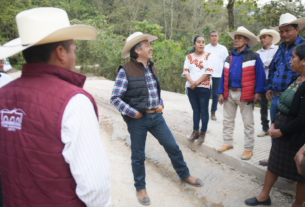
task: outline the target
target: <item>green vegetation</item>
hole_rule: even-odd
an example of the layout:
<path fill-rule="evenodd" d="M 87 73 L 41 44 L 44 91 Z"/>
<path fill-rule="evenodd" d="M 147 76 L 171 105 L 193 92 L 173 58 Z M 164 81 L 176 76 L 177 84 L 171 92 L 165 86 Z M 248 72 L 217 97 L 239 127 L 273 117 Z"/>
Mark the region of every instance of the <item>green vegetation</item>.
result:
<path fill-rule="evenodd" d="M 280 15 L 287 12 L 291 13 L 298 17 L 305 17 L 305 7 L 297 1 L 289 0 L 273 0 L 262 6 L 260 0 L 229 0 L 225 2 L 220 0 L 105 0 L 0 0 L 0 43 L 4 43 L 19 36 L 17 30 L 14 18 L 20 11 L 31 8 L 45 6 L 51 6 L 61 8 L 67 11 L 72 24 L 85 24 L 94 26 L 98 32 L 98 37 L 92 41 L 76 41 L 77 47 L 77 65 L 81 66 L 80 72 L 86 74 L 92 74 L 105 77 L 114 81 L 119 65 L 127 61 L 121 58 L 121 51 L 128 36 L 135 31 L 156 35 L 159 39 L 153 42 L 153 57 L 163 89 L 175 92 L 184 93 L 185 79 L 181 75 L 186 54 L 192 50 L 192 41 L 195 35 L 204 35 L 208 45 L 208 36 L 211 31 L 216 30 L 220 37 L 220 43 L 226 46 L 229 50 L 233 49 L 232 41 L 227 32 L 235 30 L 239 26 L 244 26 L 257 35 L 261 29 L 278 25 Z M 20 68 L 24 61 L 20 53 L 8 59 L 15 67 Z M 305 29 L 299 32 L 305 38 Z M 100 67 L 90 67 L 96 64 Z M 252 49 L 259 49 L 259 45 Z"/>

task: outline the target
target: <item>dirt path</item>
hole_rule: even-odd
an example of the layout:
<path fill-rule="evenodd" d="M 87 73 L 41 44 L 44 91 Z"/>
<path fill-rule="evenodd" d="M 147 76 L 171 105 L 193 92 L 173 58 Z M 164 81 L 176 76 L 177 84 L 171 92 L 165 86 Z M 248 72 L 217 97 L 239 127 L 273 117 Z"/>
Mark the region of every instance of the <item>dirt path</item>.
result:
<path fill-rule="evenodd" d="M 255 177 L 249 176 L 236 171 L 231 167 L 216 161 L 200 153 L 195 152 L 185 146 L 180 146 L 185 159 L 192 174 L 203 179 L 204 186 L 197 188 L 182 182 L 176 174 L 165 152 L 158 142 L 149 133 L 146 146 L 146 176 L 147 190 L 152 202 L 151 206 L 162 207 L 183 207 L 187 206 L 206 207 L 219 207 L 223 206 L 234 207 L 244 206 L 244 200 L 258 194 L 263 184 L 258 182 Z M 110 169 L 112 188 L 112 196 L 113 206 L 141 206 L 137 201 L 133 184 L 133 180 L 130 162 L 130 141 L 126 126 L 118 112 L 105 104 L 98 101 L 100 118 L 101 135 L 109 161 L 111 165 Z M 278 189 L 273 189 L 271 196 L 274 207 L 286 207 L 291 206 L 291 198 L 284 196 Z"/>
<path fill-rule="evenodd" d="M 203 154 L 196 152 L 185 146 L 179 145 L 190 170 L 191 174 L 201 178 L 205 182 L 202 187 L 197 188 L 182 182 L 180 180 L 173 168 L 167 155 L 156 139 L 149 134 L 147 139 L 146 148 L 146 176 L 147 190 L 151 199 L 152 207 L 242 207 L 245 199 L 257 195 L 260 191 L 263 185 L 256 178 L 236 171 L 231 167 L 221 163 Z M 114 82 L 94 77 L 87 80 L 84 88 L 95 97 L 98 102 L 101 133 L 101 138 L 103 142 L 106 153 L 110 163 L 111 187 L 111 192 L 112 202 L 114 207 L 132 207 L 143 206 L 137 202 L 136 198 L 130 159 L 130 141 L 126 126 L 117 110 L 110 106 L 109 99 Z M 177 111 L 176 107 L 180 107 L 174 103 L 183 100 L 179 98 L 180 94 L 166 93 L 173 96 L 173 102 L 169 103 L 170 107 L 165 108 L 166 113 L 165 117 L 170 126 L 171 130 L 187 135 L 189 130 L 188 126 L 191 121 L 189 109 Z M 291 206 L 293 197 L 282 193 L 276 187 L 271 191 L 272 207 L 286 207 Z M 20 77 L 20 72 L 9 74 L 15 78 Z"/>

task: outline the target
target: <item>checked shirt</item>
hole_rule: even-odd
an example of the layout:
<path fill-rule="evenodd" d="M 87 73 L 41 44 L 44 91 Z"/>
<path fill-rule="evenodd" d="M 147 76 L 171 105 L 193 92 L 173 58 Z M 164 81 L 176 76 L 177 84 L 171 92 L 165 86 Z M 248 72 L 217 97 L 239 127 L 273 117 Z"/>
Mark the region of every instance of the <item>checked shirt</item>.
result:
<path fill-rule="evenodd" d="M 299 76 L 299 74 L 294 72 L 291 70 L 289 62 L 291 58 L 291 54 L 295 46 L 299 44 L 305 43 L 305 39 L 301 38 L 300 34 L 294 43 L 290 44 L 286 50 L 285 51 L 286 45 L 285 43 L 281 43 L 278 50 L 277 50 L 269 67 L 269 71 L 268 82 L 267 90 L 270 90 L 278 92 L 283 92 L 288 86 L 291 81 L 292 77 L 297 76 Z"/>
<path fill-rule="evenodd" d="M 124 97 L 128 87 L 128 81 L 127 76 L 124 69 L 122 67 L 117 74 L 115 82 L 110 101 L 111 104 L 115 106 L 122 115 L 127 115 L 133 118 L 136 114 L 137 110 L 133 108 L 122 100 Z M 157 82 L 154 77 L 149 66 L 149 61 L 147 65 L 147 66 L 144 70 L 145 75 L 148 88 L 149 98 L 147 104 L 147 110 L 155 109 L 158 108 L 158 104 L 163 106 L 163 102 L 161 98 L 159 99 L 157 88 Z"/>

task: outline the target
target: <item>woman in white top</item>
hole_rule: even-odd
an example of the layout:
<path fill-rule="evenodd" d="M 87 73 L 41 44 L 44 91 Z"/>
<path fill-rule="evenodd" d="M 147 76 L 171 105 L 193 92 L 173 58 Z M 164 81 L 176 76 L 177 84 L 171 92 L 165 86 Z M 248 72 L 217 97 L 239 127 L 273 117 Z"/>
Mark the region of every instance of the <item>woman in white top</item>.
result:
<path fill-rule="evenodd" d="M 211 86 L 211 76 L 213 73 L 213 62 L 211 53 L 204 52 L 205 44 L 205 40 L 203 36 L 196 36 L 193 42 L 194 52 L 186 56 L 184 64 L 184 68 L 183 75 L 187 80 L 185 87 L 187 88 L 187 94 L 193 110 L 193 131 L 192 135 L 188 139 L 189 141 L 193 141 L 198 138 L 197 142 L 200 146 L 204 141 L 206 132 L 209 119 L 209 114 L 208 110 L 211 93 L 210 84 Z M 199 133 L 199 126 L 200 118 L 202 123 L 201 127 L 201 131 Z"/>

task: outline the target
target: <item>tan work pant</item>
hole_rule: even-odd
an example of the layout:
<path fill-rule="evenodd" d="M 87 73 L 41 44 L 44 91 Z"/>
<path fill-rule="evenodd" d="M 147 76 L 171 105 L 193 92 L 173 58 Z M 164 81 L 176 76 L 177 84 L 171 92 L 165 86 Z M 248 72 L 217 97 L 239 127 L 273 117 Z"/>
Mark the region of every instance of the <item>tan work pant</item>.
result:
<path fill-rule="evenodd" d="M 237 109 L 238 105 L 239 106 L 243 121 L 244 125 L 244 149 L 249 151 L 253 151 L 254 143 L 254 118 L 253 114 L 254 106 L 251 102 L 248 106 L 247 103 L 249 102 L 240 102 L 241 95 L 241 91 L 233 91 L 229 89 L 229 91 L 228 100 L 224 100 L 223 117 L 223 134 L 224 144 L 228 146 L 233 146 L 233 133 L 235 125 L 235 121 Z"/>

